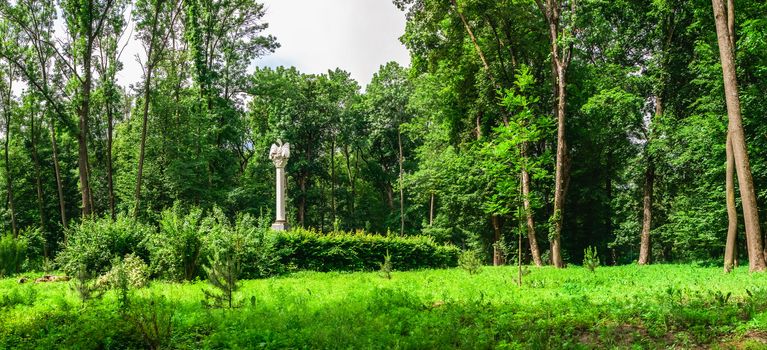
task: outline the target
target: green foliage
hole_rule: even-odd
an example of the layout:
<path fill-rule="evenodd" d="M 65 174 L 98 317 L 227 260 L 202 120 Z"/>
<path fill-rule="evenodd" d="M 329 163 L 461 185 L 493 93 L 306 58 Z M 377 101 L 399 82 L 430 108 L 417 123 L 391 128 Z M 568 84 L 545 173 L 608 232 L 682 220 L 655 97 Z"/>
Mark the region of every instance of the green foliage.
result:
<path fill-rule="evenodd" d="M 477 274 L 481 272 L 481 268 L 483 264 L 479 254 L 475 249 L 469 249 L 461 251 L 458 261 L 458 266 L 462 269 L 467 272 L 471 275 Z"/>
<path fill-rule="evenodd" d="M 213 291 L 202 289 L 205 296 L 203 303 L 208 307 L 221 308 L 225 307 L 231 309 L 238 306 L 235 297 L 235 293 L 239 290 L 240 286 L 238 282 L 241 271 L 241 264 L 233 254 L 223 254 L 216 253 L 213 258 L 209 266 L 204 267 L 206 274 L 208 283 L 217 290 Z"/>
<path fill-rule="evenodd" d="M 95 299 L 99 299 L 104 295 L 105 289 L 103 286 L 99 285 L 97 280 L 93 278 L 92 273 L 87 268 L 86 264 L 81 264 L 75 275 L 75 277 L 72 281 L 70 287 L 78 296 L 83 307 L 89 302 Z"/>
<path fill-rule="evenodd" d="M 201 231 L 201 225 L 203 218 L 203 211 L 199 208 L 191 208 L 186 214 L 178 203 L 172 207 L 162 212 L 159 222 L 159 230 L 147 239 L 147 246 L 150 252 L 151 269 L 153 273 L 169 279 L 180 280 L 191 280 L 199 275 L 205 254 L 204 238 Z"/>
<path fill-rule="evenodd" d="M 597 248 L 590 246 L 584 250 L 584 255 L 583 266 L 587 268 L 589 271 L 594 272 L 596 268 L 600 266 L 600 260 L 597 254 Z"/>
<path fill-rule="evenodd" d="M 13 275 L 22 271 L 22 267 L 27 258 L 27 240 L 21 237 L 19 238 L 15 238 L 9 234 L 0 234 L 0 277 L 3 277 Z"/>
<path fill-rule="evenodd" d="M 393 270 L 393 265 L 391 261 L 391 254 L 390 254 L 387 249 L 386 255 L 384 257 L 384 261 L 380 263 L 380 268 L 379 272 L 381 276 L 387 279 L 391 279 L 392 277 L 391 273 Z"/>
<path fill-rule="evenodd" d="M 764 275 L 749 274 L 746 268 L 736 268 L 732 274 L 724 275 L 718 267 L 706 268 L 664 264 L 641 267 L 635 266 L 603 267 L 598 275 L 576 265 L 563 270 L 546 267 L 538 269 L 526 278 L 521 288 L 510 287 L 516 273 L 515 265 L 488 269 L 470 278 L 460 269 L 399 272 L 392 281 L 380 282 L 377 271 L 362 273 L 326 273 L 304 272 L 282 278 L 242 281 L 238 295 L 256 302 L 229 312 L 216 312 L 200 307 L 202 282 L 181 284 L 165 282 L 156 283 L 132 296 L 128 317 L 117 308 L 112 291 L 82 309 L 66 306 L 79 304 L 77 295 L 69 292 L 65 284 L 20 285 L 13 279 L 0 279 L 0 298 L 12 294 L 13 306 L 1 307 L 0 348 L 108 348 L 112 347 L 149 348 L 155 346 L 185 348 L 249 348 L 256 342 L 268 348 L 351 348 L 382 347 L 483 349 L 497 347 L 546 349 L 559 348 L 709 348 L 737 346 L 756 337 L 767 328 L 767 290 L 761 287 L 767 280 Z"/>
<path fill-rule="evenodd" d="M 306 230 L 298 228 L 285 232 L 275 232 L 275 247 L 284 265 L 293 264 L 297 269 L 319 271 L 372 271 L 378 269 L 380 262 L 389 251 L 392 264 L 402 271 L 427 268 L 451 267 L 456 266 L 459 251 L 456 247 L 437 244 L 432 238 L 421 236 L 384 236 L 369 234 L 360 231 L 353 233 L 342 232 L 330 234 L 324 234 L 311 230 Z"/>
<path fill-rule="evenodd" d="M 126 285 L 132 288 L 142 288 L 148 285 L 149 281 L 149 267 L 142 259 L 133 254 L 129 254 L 122 258 L 114 258 L 112 261 L 112 268 L 106 273 L 98 277 L 97 281 L 97 285 L 107 288 L 112 288 L 121 289 Z"/>
<path fill-rule="evenodd" d="M 149 226 L 136 221 L 124 215 L 119 215 L 114 221 L 108 217 L 84 220 L 66 231 L 67 240 L 62 251 L 56 256 L 56 261 L 64 272 L 70 275 L 78 275 L 82 265 L 87 271 L 99 274 L 109 271 L 113 257 L 124 257 L 130 253 L 142 259 L 146 259 L 149 255 L 144 241 L 153 233 L 153 228 Z"/>

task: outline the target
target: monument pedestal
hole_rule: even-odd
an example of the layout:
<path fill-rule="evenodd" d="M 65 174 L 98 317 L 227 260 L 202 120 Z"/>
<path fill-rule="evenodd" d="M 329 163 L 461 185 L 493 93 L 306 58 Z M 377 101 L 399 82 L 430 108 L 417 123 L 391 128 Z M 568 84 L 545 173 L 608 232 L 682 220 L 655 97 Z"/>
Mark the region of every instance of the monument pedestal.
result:
<path fill-rule="evenodd" d="M 283 220 L 278 220 L 273 223 L 271 227 L 273 230 L 280 231 L 284 231 L 289 230 L 290 227 L 287 221 Z"/>

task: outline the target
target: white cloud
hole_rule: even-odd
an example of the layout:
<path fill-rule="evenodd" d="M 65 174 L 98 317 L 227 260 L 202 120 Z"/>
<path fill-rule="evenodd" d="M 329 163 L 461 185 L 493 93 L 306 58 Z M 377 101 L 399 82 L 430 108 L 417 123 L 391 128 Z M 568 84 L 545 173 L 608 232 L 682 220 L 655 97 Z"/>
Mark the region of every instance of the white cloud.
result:
<path fill-rule="evenodd" d="M 265 0 L 266 12 L 264 19 L 269 25 L 267 33 L 276 36 L 281 46 L 275 53 L 258 60 L 256 65 L 273 67 L 281 65 L 294 66 L 304 73 L 323 73 L 330 69 L 340 68 L 350 72 L 353 77 L 364 87 L 381 65 L 389 61 L 396 61 L 403 65 L 409 65 L 409 56 L 407 50 L 399 41 L 399 37 L 404 33 L 405 23 L 405 15 L 396 8 L 390 0 Z"/>

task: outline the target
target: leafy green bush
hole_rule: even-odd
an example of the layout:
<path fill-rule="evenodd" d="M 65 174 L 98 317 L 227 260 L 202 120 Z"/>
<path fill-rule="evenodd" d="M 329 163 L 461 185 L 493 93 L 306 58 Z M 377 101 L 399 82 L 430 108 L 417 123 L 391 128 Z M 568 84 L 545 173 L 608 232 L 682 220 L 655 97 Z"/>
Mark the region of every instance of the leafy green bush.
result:
<path fill-rule="evenodd" d="M 216 255 L 232 257 L 241 266 L 240 277 L 246 279 L 266 277 L 282 271 L 281 266 L 275 250 L 275 236 L 270 234 L 270 219 L 263 217 L 256 219 L 248 214 L 238 215 L 233 224 L 229 220 L 220 209 L 215 208 L 209 217 L 203 218 L 202 228 L 207 253 L 206 260 L 211 262 Z"/>
<path fill-rule="evenodd" d="M 431 237 L 419 236 L 411 236 L 407 237 L 372 235 L 359 231 L 355 233 L 347 233 L 341 232 L 330 234 L 324 234 L 310 230 L 297 228 L 286 232 L 274 232 L 276 243 L 276 251 L 284 265 L 293 264 L 299 269 L 322 271 L 344 271 L 377 270 L 388 251 L 391 255 L 391 263 L 400 270 L 409 270 L 425 268 L 434 268 L 453 267 L 457 265 L 459 251 L 455 246 L 439 245 Z"/>
<path fill-rule="evenodd" d="M 119 215 L 114 221 L 108 217 L 85 220 L 65 232 L 66 238 L 63 249 L 55 259 L 65 273 L 76 276 L 82 265 L 90 273 L 101 274 L 111 269 L 111 262 L 114 257 L 123 257 L 129 254 L 133 254 L 145 260 L 148 254 L 144 241 L 153 231 L 152 227 L 140 223 L 124 215 Z"/>
<path fill-rule="evenodd" d="M 111 270 L 97 278 L 97 285 L 109 288 L 116 288 L 120 286 L 120 279 L 123 278 L 128 286 L 134 288 L 141 288 L 146 286 L 149 282 L 149 268 L 145 262 L 140 258 L 133 254 L 128 254 L 124 259 L 118 258 L 114 258 Z"/>
<path fill-rule="evenodd" d="M 584 251 L 584 255 L 583 266 L 587 268 L 592 272 L 594 272 L 596 268 L 600 265 L 600 261 L 595 247 L 589 246 Z"/>
<path fill-rule="evenodd" d="M 23 263 L 27 260 L 27 241 L 24 237 L 15 238 L 9 234 L 0 235 L 0 277 L 12 275 L 21 272 Z"/>
<path fill-rule="evenodd" d="M 204 243 L 200 228 L 203 217 L 202 209 L 194 208 L 185 213 L 179 205 L 174 206 L 162 212 L 159 224 L 159 231 L 153 234 L 147 239 L 146 243 L 150 253 L 151 268 L 154 273 L 167 279 L 180 280 L 190 280 L 198 276 L 201 271 Z"/>

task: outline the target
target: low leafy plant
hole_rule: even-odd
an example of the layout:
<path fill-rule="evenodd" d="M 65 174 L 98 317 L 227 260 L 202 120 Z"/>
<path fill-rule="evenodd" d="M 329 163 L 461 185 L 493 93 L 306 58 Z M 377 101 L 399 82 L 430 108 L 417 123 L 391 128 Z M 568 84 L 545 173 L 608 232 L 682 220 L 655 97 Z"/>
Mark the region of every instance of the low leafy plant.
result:
<path fill-rule="evenodd" d="M 64 272 L 70 275 L 77 275 L 82 265 L 88 270 L 98 275 L 107 271 L 111 268 L 112 259 L 116 257 L 123 257 L 129 254 L 134 254 L 145 259 L 149 255 L 144 243 L 145 239 L 153 232 L 153 228 L 124 215 L 120 215 L 114 220 L 108 217 L 84 220 L 80 223 L 66 230 L 65 234 L 67 238 L 64 248 L 56 257 L 56 261 Z"/>
<path fill-rule="evenodd" d="M 472 249 L 468 249 L 461 252 L 458 260 L 458 264 L 460 268 L 466 271 L 471 275 L 477 274 L 481 271 L 482 261 L 479 255 L 476 250 Z"/>
<path fill-rule="evenodd" d="M 384 256 L 384 260 L 380 265 L 380 275 L 385 278 L 387 279 L 391 279 L 392 277 L 391 273 L 393 270 L 390 253 L 387 251 L 386 255 Z"/>
<path fill-rule="evenodd" d="M 0 234 L 0 277 L 9 276 L 18 273 L 22 271 L 22 267 L 27 258 L 27 240 L 22 237 L 15 238 L 10 234 Z"/>
<path fill-rule="evenodd" d="M 105 291 L 103 287 L 99 286 L 96 280 L 92 278 L 92 274 L 87 269 L 86 265 L 81 265 L 76 274 L 73 282 L 70 287 L 77 295 L 81 302 L 83 307 L 91 300 L 98 299 L 102 297 Z"/>
<path fill-rule="evenodd" d="M 151 235 L 146 242 L 150 253 L 151 269 L 156 275 L 173 280 L 191 280 L 200 275 L 204 254 L 204 232 L 200 230 L 204 212 L 199 208 L 192 208 L 186 212 L 178 203 L 172 207 L 162 212 L 159 221 L 159 231 Z"/>
<path fill-rule="evenodd" d="M 136 333 L 141 335 L 147 349 L 158 349 L 162 348 L 168 344 L 172 338 L 173 326 L 173 319 L 175 312 L 175 306 L 163 296 L 158 297 L 153 295 L 148 297 L 133 300 L 126 309 L 122 316 L 132 327 Z"/>
<path fill-rule="evenodd" d="M 589 269 L 593 273 L 600 264 L 599 258 L 597 254 L 597 248 L 590 246 L 584 250 L 584 255 L 583 266 Z"/>
<path fill-rule="evenodd" d="M 121 283 L 126 283 L 133 288 L 144 288 L 149 282 L 149 268 L 145 262 L 134 254 L 130 254 L 122 258 L 113 258 L 112 269 L 98 278 L 97 285 L 109 288 L 119 288 Z"/>

